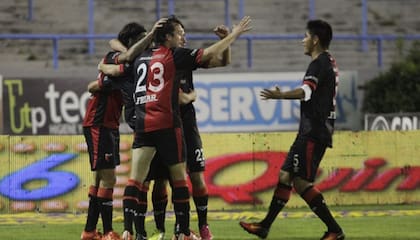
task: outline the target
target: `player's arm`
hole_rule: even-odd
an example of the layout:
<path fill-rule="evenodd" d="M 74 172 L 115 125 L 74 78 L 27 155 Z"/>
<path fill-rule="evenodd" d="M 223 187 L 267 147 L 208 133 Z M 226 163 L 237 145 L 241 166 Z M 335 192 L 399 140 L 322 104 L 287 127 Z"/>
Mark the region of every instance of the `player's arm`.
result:
<path fill-rule="evenodd" d="M 123 52 L 121 53 L 126 52 L 127 52 L 127 48 L 117 39 L 111 39 L 109 42 L 110 47 L 114 50 L 116 51 Z"/>
<path fill-rule="evenodd" d="M 106 64 L 102 62 L 99 63 L 97 67 L 99 71 L 105 74 L 105 75 L 114 76 L 119 76 L 123 75 L 125 71 L 124 64 Z"/>
<path fill-rule="evenodd" d="M 152 42 L 154 35 L 156 30 L 162 26 L 167 20 L 167 18 L 160 18 L 154 25 L 151 31 L 146 34 L 141 40 L 137 42 L 126 51 L 123 51 L 118 57 L 118 62 L 121 63 L 130 62 L 133 60 L 140 54 L 148 47 L 149 47 Z"/>
<path fill-rule="evenodd" d="M 181 105 L 185 105 L 195 101 L 197 96 L 196 92 L 193 90 L 192 90 L 188 93 L 185 92 L 180 89 L 179 92 L 179 104 Z"/>
<path fill-rule="evenodd" d="M 239 23 L 239 24 L 233 26 L 231 34 L 230 32 L 226 37 L 222 39 L 210 46 L 204 49 L 201 59 L 201 62 L 206 63 L 210 63 L 218 60 L 216 60 L 220 55 L 224 51 L 242 34 L 252 29 L 251 25 L 250 27 L 251 19 L 249 16 L 245 16 Z"/>
<path fill-rule="evenodd" d="M 301 86 L 303 87 L 298 88 L 288 91 L 283 91 L 277 86 L 273 89 L 263 89 L 260 93 L 260 95 L 263 100 L 274 99 L 297 99 L 302 100 L 306 99 L 305 94 L 306 94 L 304 89 L 303 89 L 305 85 Z"/>
<path fill-rule="evenodd" d="M 208 68 L 224 66 L 230 64 L 231 60 L 231 48 L 229 45 L 222 53 L 216 57 L 211 59 L 207 65 Z M 213 29 L 213 31 L 220 39 L 224 39 L 229 33 L 229 28 L 223 25 L 219 25 Z"/>

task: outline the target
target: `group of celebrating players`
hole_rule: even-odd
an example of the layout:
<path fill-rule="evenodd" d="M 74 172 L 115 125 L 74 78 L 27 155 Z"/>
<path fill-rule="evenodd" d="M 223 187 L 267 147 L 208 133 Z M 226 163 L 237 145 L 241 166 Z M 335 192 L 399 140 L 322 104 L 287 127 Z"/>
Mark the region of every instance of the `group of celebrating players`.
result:
<path fill-rule="evenodd" d="M 83 124 L 85 137 L 88 148 L 93 181 L 89 189 L 89 206 L 85 228 L 81 236 L 82 240 L 102 239 L 107 240 L 146 240 L 145 219 L 147 208 L 147 197 L 150 181 L 154 181 L 152 194 L 153 210 L 158 233 L 154 239 L 164 240 L 165 234 L 165 215 L 168 201 L 167 184 L 173 189 L 171 197 L 176 218 L 172 240 L 209 240 L 213 239 L 207 220 L 208 193 L 203 174 L 205 167 L 202 142 L 199 133 L 193 103 L 197 96 L 194 89 L 192 72 L 198 68 L 211 68 L 225 66 L 231 62 L 230 46 L 240 36 L 251 29 L 251 18 L 246 16 L 230 29 L 222 24 L 214 29 L 214 33 L 221 39 L 208 47 L 195 49 L 187 48 L 184 25 L 175 15 L 157 21 L 149 32 L 139 23 L 129 23 L 118 33 L 118 38 L 110 41 L 112 49 L 98 66 L 100 72 L 96 81 L 89 83 L 88 88 L 91 94 Z M 306 54 L 312 57 L 312 61 L 299 88 L 289 91 L 283 91 L 279 88 L 261 90 L 261 99 L 297 99 L 301 101 L 301 117 L 298 135 L 280 172 L 279 179 L 267 216 L 261 222 L 253 223 L 239 222 L 244 230 L 261 238 L 266 238 L 272 223 L 289 199 L 293 187 L 326 225 L 328 229 L 321 239 L 344 239 L 344 233 L 330 213 L 321 194 L 313 185 L 316 171 L 327 147 L 332 147 L 332 137 L 335 116 L 334 111 L 338 74 L 334 59 L 327 50 L 332 37 L 332 30 L 329 24 L 321 20 L 310 20 L 307 25 L 307 31 L 302 41 Z M 121 236 L 112 229 L 113 199 L 113 189 L 116 181 L 115 168 L 119 163 L 119 123 L 124 105 L 124 119 L 134 131 L 130 176 L 124 191 L 123 202 L 124 230 Z M 192 195 L 198 217 L 198 235 L 190 230 L 190 194 L 187 183 L 187 176 L 192 182 Z M 102 219 L 103 235 L 96 228 L 100 215 Z"/>

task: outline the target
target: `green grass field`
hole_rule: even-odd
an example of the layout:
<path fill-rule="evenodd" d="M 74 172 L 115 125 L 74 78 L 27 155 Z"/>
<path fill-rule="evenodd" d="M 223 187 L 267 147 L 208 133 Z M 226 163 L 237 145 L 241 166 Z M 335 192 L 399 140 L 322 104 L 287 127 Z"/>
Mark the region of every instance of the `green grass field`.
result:
<path fill-rule="evenodd" d="M 417 206 L 358 206 L 354 207 L 348 207 L 332 208 L 333 211 L 346 233 L 346 239 L 362 240 L 377 239 L 388 240 L 411 239 L 409 240 L 420 239 L 420 213 Z M 80 238 L 80 234 L 84 226 L 85 213 L 75 217 L 63 217 L 59 215 L 32 214 L 32 220 L 29 214 L 18 215 L 0 215 L 0 239 L 19 240 L 49 240 L 64 239 L 68 240 Z M 285 209 L 289 217 L 279 216 L 273 226 L 267 239 L 271 240 L 296 239 L 308 240 L 313 239 L 319 239 L 324 230 L 324 224 L 317 218 L 312 216 L 310 211 L 303 209 Z M 234 239 L 249 240 L 257 238 L 243 231 L 237 223 L 242 219 L 252 221 L 263 216 L 265 212 L 249 212 L 245 213 L 209 213 L 211 229 L 216 240 Z M 114 225 L 115 231 L 122 232 L 122 217 L 115 216 Z M 171 237 L 169 233 L 173 224 L 173 217 L 169 217 L 167 224 L 167 240 Z M 154 231 L 152 219 L 148 217 L 147 228 L 149 235 Z M 197 222 L 191 221 L 191 228 L 196 229 Z M 114 215 L 121 215 L 117 211 Z"/>

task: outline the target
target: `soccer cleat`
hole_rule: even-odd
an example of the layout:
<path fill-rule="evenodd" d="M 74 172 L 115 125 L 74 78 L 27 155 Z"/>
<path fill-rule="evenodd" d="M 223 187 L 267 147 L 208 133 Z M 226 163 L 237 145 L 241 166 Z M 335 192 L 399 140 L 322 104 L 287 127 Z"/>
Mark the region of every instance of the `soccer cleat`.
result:
<path fill-rule="evenodd" d="M 325 232 L 321 239 L 322 240 L 344 240 L 345 238 L 345 234 L 342 232 L 337 233 L 331 232 Z"/>
<path fill-rule="evenodd" d="M 188 236 L 183 233 L 181 233 L 177 236 L 176 240 L 200 240 L 202 239 L 195 234 L 196 233 L 190 232 L 190 235 Z"/>
<path fill-rule="evenodd" d="M 149 240 L 164 240 L 165 232 L 162 232 L 158 230 L 150 237 L 149 236 Z"/>
<path fill-rule="evenodd" d="M 136 237 L 135 240 L 147 240 L 147 235 L 145 232 L 144 234 L 136 233 Z"/>
<path fill-rule="evenodd" d="M 133 236 L 129 231 L 125 230 L 122 235 L 121 239 L 124 240 L 133 240 Z"/>
<path fill-rule="evenodd" d="M 106 233 L 102 236 L 101 240 L 121 240 L 121 238 L 118 233 L 117 233 L 113 231 L 110 231 Z"/>
<path fill-rule="evenodd" d="M 264 239 L 267 237 L 269 230 L 269 229 L 262 227 L 260 223 L 248 223 L 241 221 L 240 224 L 241 227 L 246 231 L 251 234 L 253 234 L 257 236 L 262 239 Z"/>
<path fill-rule="evenodd" d="M 92 230 L 94 231 L 83 231 L 81 235 L 81 240 L 101 240 L 102 236 L 102 234 L 96 230 Z"/>
<path fill-rule="evenodd" d="M 188 236 L 183 233 L 176 233 L 172 236 L 171 240 L 201 240 L 201 237 L 198 237 L 194 232 L 190 230 L 190 235 L 188 235 Z"/>
<path fill-rule="evenodd" d="M 199 233 L 200 231 L 200 236 L 202 240 L 212 240 L 213 238 L 213 237 L 210 230 L 208 225 L 204 225 L 200 228 Z"/>

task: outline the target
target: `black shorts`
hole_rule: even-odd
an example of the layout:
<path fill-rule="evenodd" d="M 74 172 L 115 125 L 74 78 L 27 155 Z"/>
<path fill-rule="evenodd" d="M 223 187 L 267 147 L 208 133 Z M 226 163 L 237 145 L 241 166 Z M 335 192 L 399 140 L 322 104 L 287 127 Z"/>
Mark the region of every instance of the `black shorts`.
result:
<path fill-rule="evenodd" d="M 93 171 L 103 169 L 112 169 L 116 166 L 120 164 L 119 146 L 120 142 L 120 138 L 118 129 L 110 129 L 105 127 L 99 126 L 92 126 L 90 127 L 84 127 L 83 130 L 88 150 L 91 169 Z"/>
<path fill-rule="evenodd" d="M 157 152 L 159 153 L 159 158 L 162 163 L 166 166 L 170 166 L 181 162 L 185 162 L 186 156 L 186 151 L 185 142 L 183 136 L 183 132 L 181 128 L 172 128 L 168 129 L 159 130 L 145 133 L 135 133 L 133 145 L 133 149 L 142 147 L 147 146 L 151 147 L 155 147 Z"/>
<path fill-rule="evenodd" d="M 327 146 L 324 144 L 319 144 L 312 140 L 305 137 L 298 136 L 295 140 L 293 144 L 290 149 L 286 159 L 281 169 L 290 173 L 292 178 L 298 176 L 311 182 L 314 182 L 315 178 L 319 165 L 326 150 Z"/>
<path fill-rule="evenodd" d="M 184 128 L 184 134 L 186 143 L 187 151 L 187 166 L 189 172 L 201 172 L 205 170 L 205 158 L 204 158 L 202 142 L 196 123 L 191 124 L 191 123 L 184 122 L 183 126 Z"/>
<path fill-rule="evenodd" d="M 159 157 L 159 152 L 156 152 L 156 153 L 152 161 L 151 165 L 149 169 L 149 172 L 146 178 L 146 182 L 147 181 L 162 179 L 170 179 L 170 175 L 168 167 L 161 161 L 161 157 Z"/>

